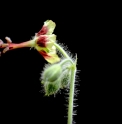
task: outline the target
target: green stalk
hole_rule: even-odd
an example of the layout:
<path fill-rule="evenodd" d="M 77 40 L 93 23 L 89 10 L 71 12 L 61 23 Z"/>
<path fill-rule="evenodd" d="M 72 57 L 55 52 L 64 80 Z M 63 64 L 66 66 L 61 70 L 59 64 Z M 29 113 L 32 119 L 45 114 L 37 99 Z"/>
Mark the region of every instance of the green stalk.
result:
<path fill-rule="evenodd" d="M 63 48 L 59 45 L 56 43 L 54 43 L 54 46 L 65 56 L 63 57 L 70 58 Z"/>
<path fill-rule="evenodd" d="M 55 47 L 65 56 L 63 57 L 69 58 L 65 61 L 63 62 L 67 62 L 70 61 L 72 63 L 71 76 L 70 89 L 69 98 L 68 113 L 68 124 L 72 124 L 73 120 L 72 116 L 73 118 L 73 106 L 74 92 L 74 85 L 75 81 L 76 69 L 76 61 L 75 64 L 72 60 L 61 46 L 56 43 L 54 43 Z"/>
<path fill-rule="evenodd" d="M 70 87 L 69 100 L 68 113 L 68 124 L 72 124 L 73 120 L 73 106 L 74 92 L 74 85 L 75 81 L 76 69 L 75 65 L 74 65 L 71 72 L 71 78 Z"/>

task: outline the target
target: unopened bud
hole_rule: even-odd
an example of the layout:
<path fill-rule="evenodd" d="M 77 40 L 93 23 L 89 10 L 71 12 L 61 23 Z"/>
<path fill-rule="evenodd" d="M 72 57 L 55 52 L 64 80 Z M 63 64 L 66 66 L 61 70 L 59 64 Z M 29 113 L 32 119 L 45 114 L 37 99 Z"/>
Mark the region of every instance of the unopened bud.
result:
<path fill-rule="evenodd" d="M 70 78 L 70 74 L 66 74 L 65 76 L 64 74 L 64 78 L 63 76 L 61 82 L 62 88 L 63 88 L 67 87 L 69 84 Z"/>
<path fill-rule="evenodd" d="M 60 64 L 55 64 L 50 66 L 44 70 L 42 78 L 44 82 L 46 81 L 53 82 L 57 80 L 60 76 L 62 72 L 62 68 L 61 68 Z"/>
<path fill-rule="evenodd" d="M 60 87 L 60 81 L 61 83 L 60 78 L 54 82 L 46 82 L 44 86 L 45 90 L 45 95 L 48 96 L 54 94 L 55 94 L 59 91 Z"/>
<path fill-rule="evenodd" d="M 62 88 L 67 88 L 65 87 L 69 86 L 70 81 L 71 77 L 71 71 L 72 70 L 68 69 L 64 71 L 61 77 L 61 84 Z"/>

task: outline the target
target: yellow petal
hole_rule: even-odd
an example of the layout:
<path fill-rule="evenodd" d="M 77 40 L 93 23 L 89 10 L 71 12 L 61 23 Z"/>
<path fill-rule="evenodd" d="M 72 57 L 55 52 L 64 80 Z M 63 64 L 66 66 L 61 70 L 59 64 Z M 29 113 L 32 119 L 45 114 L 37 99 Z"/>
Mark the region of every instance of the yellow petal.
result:
<path fill-rule="evenodd" d="M 52 34 L 53 35 L 48 35 L 48 43 L 47 41 L 46 46 L 48 49 L 52 48 L 53 44 L 56 42 L 56 35 Z"/>
<path fill-rule="evenodd" d="M 48 62 L 52 64 L 60 61 L 60 59 L 57 54 L 54 54 L 49 53 L 47 54 L 52 57 L 46 58 L 45 58 Z"/>
<path fill-rule="evenodd" d="M 55 46 L 51 46 L 53 47 L 49 49 L 49 51 L 48 56 L 52 56 L 49 58 L 47 58 L 47 61 L 50 63 L 55 63 L 60 61 L 60 59 L 56 53 L 56 47 Z"/>
<path fill-rule="evenodd" d="M 44 27 L 45 25 L 48 29 L 48 32 L 46 33 L 47 35 L 52 34 L 56 26 L 56 25 L 52 20 L 48 20 L 44 22 Z"/>

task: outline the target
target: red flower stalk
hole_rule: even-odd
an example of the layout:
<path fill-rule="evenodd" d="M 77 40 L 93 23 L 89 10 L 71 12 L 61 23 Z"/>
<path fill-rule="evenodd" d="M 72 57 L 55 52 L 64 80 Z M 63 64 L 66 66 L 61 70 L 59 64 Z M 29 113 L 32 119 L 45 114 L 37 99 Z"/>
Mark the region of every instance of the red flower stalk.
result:
<path fill-rule="evenodd" d="M 22 43 L 17 44 L 13 43 L 12 42 L 10 38 L 6 37 L 7 42 L 6 44 L 1 41 L 0 42 L 0 48 L 6 48 L 3 51 L 3 53 L 7 52 L 9 50 L 18 49 L 16 48 L 30 47 L 34 47 L 46 60 L 50 63 L 55 63 L 59 61 L 60 61 L 60 59 L 56 53 L 56 49 L 54 45 L 54 44 L 56 41 L 56 35 L 54 34 L 52 34 L 56 25 L 55 24 L 53 21 L 49 20 L 48 20 L 46 21 L 45 21 L 43 26 L 41 30 L 37 33 L 35 35 L 33 39 Z"/>

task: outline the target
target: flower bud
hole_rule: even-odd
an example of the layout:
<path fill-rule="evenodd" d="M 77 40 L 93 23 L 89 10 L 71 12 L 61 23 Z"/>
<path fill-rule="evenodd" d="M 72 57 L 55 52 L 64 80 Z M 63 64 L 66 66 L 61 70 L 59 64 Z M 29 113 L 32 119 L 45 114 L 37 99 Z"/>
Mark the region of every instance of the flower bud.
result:
<path fill-rule="evenodd" d="M 62 68 L 61 68 L 60 64 L 56 64 L 52 65 L 45 69 L 42 76 L 42 79 L 45 83 L 47 81 L 52 82 L 56 81 L 60 76 L 62 72 Z"/>
<path fill-rule="evenodd" d="M 46 82 L 44 86 L 45 90 L 45 95 L 48 96 L 54 94 L 55 94 L 59 91 L 60 87 L 60 81 L 61 83 L 60 78 L 54 82 Z"/>
<path fill-rule="evenodd" d="M 56 64 L 50 65 L 46 65 L 46 66 L 43 72 L 42 71 L 41 82 L 44 86 L 45 95 L 48 96 L 54 94 L 56 94 L 61 88 L 65 88 L 68 87 L 70 82 L 71 76 L 72 63 L 70 59 L 65 59 L 60 62 Z"/>
<path fill-rule="evenodd" d="M 69 85 L 70 75 L 71 74 L 67 74 L 63 76 L 61 82 L 62 88 L 64 88 L 68 86 Z"/>
<path fill-rule="evenodd" d="M 67 88 L 65 87 L 69 86 L 70 81 L 71 77 L 71 70 L 70 69 L 66 69 L 63 73 L 61 77 L 61 87 L 63 88 Z"/>

